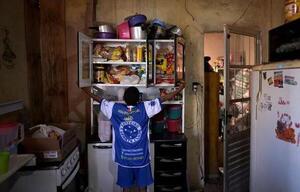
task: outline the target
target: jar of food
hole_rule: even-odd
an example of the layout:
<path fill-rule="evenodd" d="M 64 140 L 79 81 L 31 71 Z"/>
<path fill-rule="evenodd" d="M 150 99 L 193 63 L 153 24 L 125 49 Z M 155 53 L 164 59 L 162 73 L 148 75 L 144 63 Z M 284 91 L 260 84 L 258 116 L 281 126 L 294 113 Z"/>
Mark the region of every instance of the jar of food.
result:
<path fill-rule="evenodd" d="M 94 82 L 97 83 L 103 83 L 104 81 L 105 75 L 105 71 L 104 66 L 100 65 L 94 65 Z"/>

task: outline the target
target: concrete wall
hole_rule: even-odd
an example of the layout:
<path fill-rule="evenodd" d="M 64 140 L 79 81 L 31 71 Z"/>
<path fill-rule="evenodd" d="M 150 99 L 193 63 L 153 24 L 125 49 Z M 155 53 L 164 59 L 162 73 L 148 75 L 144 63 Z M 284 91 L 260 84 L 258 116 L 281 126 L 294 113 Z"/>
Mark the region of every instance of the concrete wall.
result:
<path fill-rule="evenodd" d="M 188 177 L 191 188 L 197 188 L 202 184 L 203 168 L 203 135 L 204 131 L 203 116 L 203 102 L 204 94 L 201 88 L 198 92 L 195 96 L 191 90 L 191 82 L 195 81 L 199 82 L 203 85 L 204 81 L 203 58 L 204 52 L 203 48 L 204 40 L 204 32 L 214 32 L 223 30 L 223 24 L 227 24 L 242 27 L 246 27 L 262 31 L 263 43 L 263 50 L 264 62 L 267 62 L 267 31 L 268 29 L 283 23 L 283 10 L 284 0 L 268 0 L 264 1 L 256 0 L 217 0 L 213 1 L 199 0 L 98 0 L 96 10 L 96 21 L 117 24 L 121 22 L 127 16 L 137 13 L 141 13 L 146 15 L 148 19 L 159 18 L 169 23 L 179 25 L 184 31 L 184 36 L 186 40 L 186 58 L 185 60 L 187 72 L 187 97 L 186 101 L 187 105 L 186 122 L 185 128 L 188 139 Z M 197 108 L 200 109 L 197 115 Z"/>
<path fill-rule="evenodd" d="M 0 1 L 0 11 L 1 15 L 0 20 L 0 103 L 3 102 L 20 99 L 25 101 L 25 105 L 28 107 L 29 103 L 27 75 L 26 49 L 25 44 L 25 36 L 24 13 L 24 6 L 23 1 L 15 0 L 8 1 Z M 3 29 L 7 29 L 9 32 L 8 39 L 9 37 L 9 46 L 16 56 L 12 63 L 5 62 L 2 57 L 3 53 L 5 49 L 4 47 L 3 40 L 5 36 L 5 33 Z"/>

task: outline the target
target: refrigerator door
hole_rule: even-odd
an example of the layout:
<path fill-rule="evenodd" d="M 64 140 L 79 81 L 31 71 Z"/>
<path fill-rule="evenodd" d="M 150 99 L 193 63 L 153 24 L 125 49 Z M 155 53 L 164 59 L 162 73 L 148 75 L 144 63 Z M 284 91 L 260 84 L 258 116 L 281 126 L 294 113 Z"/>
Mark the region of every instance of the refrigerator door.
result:
<path fill-rule="evenodd" d="M 250 73 L 252 66 L 260 63 L 259 40 L 259 32 L 232 27 L 225 25 L 224 27 L 225 55 L 224 75 L 225 107 L 225 119 L 224 142 L 224 192 L 238 191 L 239 192 L 249 191 L 250 165 L 250 120 L 251 116 L 250 101 Z"/>
<path fill-rule="evenodd" d="M 253 82 L 255 85 L 252 90 L 254 98 L 253 97 L 252 109 L 255 109 L 258 105 L 256 118 L 252 116 L 251 145 L 251 191 L 256 192 L 263 192 L 268 191 L 279 192 L 283 191 L 294 192 L 298 192 L 300 187 L 299 178 L 300 176 L 299 167 L 300 152 L 299 154 L 300 134 L 300 118 L 299 114 L 300 98 L 299 84 L 300 80 L 299 76 L 300 68 L 288 69 L 278 68 L 278 63 L 275 68 L 267 70 L 253 72 Z M 260 89 L 261 91 L 260 97 L 255 97 Z M 279 66 L 284 66 L 287 62 L 281 62 Z"/>
<path fill-rule="evenodd" d="M 87 36 L 80 32 L 78 32 L 78 83 L 79 87 L 87 87 L 91 86 L 92 80 L 92 45 L 91 38 Z"/>

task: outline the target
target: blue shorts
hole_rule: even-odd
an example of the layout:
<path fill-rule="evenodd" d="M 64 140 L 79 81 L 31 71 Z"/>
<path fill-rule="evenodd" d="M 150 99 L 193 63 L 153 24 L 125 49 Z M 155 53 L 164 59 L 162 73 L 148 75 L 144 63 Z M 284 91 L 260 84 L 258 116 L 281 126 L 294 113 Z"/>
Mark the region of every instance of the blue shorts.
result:
<path fill-rule="evenodd" d="M 129 188 L 133 186 L 136 186 L 141 188 L 146 187 L 151 184 L 153 183 L 153 179 L 151 171 L 151 167 L 149 163 L 147 166 L 140 168 L 129 168 L 123 167 L 119 165 L 118 168 L 118 174 L 117 185 L 118 185 L 123 188 Z"/>

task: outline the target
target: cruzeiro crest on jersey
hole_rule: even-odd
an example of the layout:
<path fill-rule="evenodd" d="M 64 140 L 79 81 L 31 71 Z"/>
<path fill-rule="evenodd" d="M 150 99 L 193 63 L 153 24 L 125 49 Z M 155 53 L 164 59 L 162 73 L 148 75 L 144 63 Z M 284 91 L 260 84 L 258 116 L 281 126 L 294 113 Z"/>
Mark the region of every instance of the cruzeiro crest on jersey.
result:
<path fill-rule="evenodd" d="M 141 138 L 142 133 L 142 129 L 140 125 L 137 122 L 133 121 L 125 121 L 120 124 L 120 133 L 121 137 L 125 142 L 130 143 L 134 143 L 140 140 Z"/>

